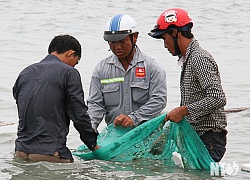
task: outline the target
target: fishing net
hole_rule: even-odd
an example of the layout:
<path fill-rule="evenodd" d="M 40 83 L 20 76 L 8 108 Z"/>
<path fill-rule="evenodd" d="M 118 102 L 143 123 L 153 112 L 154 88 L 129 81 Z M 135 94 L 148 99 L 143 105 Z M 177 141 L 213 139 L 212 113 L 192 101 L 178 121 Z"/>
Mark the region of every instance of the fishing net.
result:
<path fill-rule="evenodd" d="M 179 123 L 171 122 L 169 121 L 164 123 L 165 114 L 163 114 L 134 128 L 126 128 L 119 126 L 116 127 L 112 124 L 103 129 L 99 135 L 97 142 L 102 147 L 92 153 L 84 144 L 78 147 L 73 153 L 73 154 L 85 160 L 99 159 L 101 160 L 120 161 L 120 162 L 139 159 L 151 159 L 164 161 L 164 164 L 171 166 L 176 166 L 178 160 L 182 161 L 178 164 L 187 169 L 210 169 L 210 162 L 214 162 L 203 143 L 191 125 L 184 119 Z"/>

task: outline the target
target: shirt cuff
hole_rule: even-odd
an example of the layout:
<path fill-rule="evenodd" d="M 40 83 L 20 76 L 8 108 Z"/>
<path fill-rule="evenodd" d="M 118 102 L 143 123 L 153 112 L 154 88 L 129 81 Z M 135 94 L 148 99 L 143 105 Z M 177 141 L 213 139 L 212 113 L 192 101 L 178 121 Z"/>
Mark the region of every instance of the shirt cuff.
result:
<path fill-rule="evenodd" d="M 135 115 L 131 114 L 129 115 L 128 116 L 132 119 L 133 123 L 134 126 L 138 126 L 140 123 L 140 122 Z"/>
<path fill-rule="evenodd" d="M 97 129 L 98 125 L 96 124 L 92 124 L 92 129 L 97 133 L 98 133 Z"/>

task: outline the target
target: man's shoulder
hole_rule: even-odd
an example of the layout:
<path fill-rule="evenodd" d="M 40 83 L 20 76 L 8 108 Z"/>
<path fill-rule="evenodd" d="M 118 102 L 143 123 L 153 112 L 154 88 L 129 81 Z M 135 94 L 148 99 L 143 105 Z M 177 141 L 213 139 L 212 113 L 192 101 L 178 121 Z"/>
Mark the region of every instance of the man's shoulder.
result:
<path fill-rule="evenodd" d="M 158 69 L 162 69 L 163 67 L 161 64 L 161 63 L 157 58 L 150 54 L 145 52 L 141 52 L 141 54 L 143 61 L 151 67 L 154 68 Z"/>
<path fill-rule="evenodd" d="M 70 71 L 77 72 L 78 72 L 75 68 L 68 65 L 67 64 L 57 60 L 52 59 L 54 58 L 49 58 L 45 57 L 45 58 L 38 62 L 31 64 L 23 69 L 22 72 L 37 71 L 44 71 L 45 69 L 49 71 L 57 71 L 61 73 L 66 73 Z M 64 71 L 61 71 L 62 70 Z"/>
<path fill-rule="evenodd" d="M 197 59 L 201 59 L 205 57 L 206 58 L 210 58 L 212 57 L 210 53 L 211 52 L 209 52 L 205 49 L 201 47 L 200 46 L 198 42 L 198 40 L 194 39 L 193 39 L 191 43 L 193 44 L 189 46 L 192 46 L 190 52 L 191 52 L 191 56 L 196 58 Z"/>
<path fill-rule="evenodd" d="M 25 67 L 20 73 L 20 75 L 28 72 L 32 69 L 37 67 L 38 65 L 39 67 L 39 62 L 37 62 L 32 64 L 31 64 Z"/>
<path fill-rule="evenodd" d="M 99 61 L 96 65 L 96 67 L 101 67 L 105 66 L 109 64 L 114 64 L 115 62 L 115 58 L 114 60 L 115 55 L 113 54 Z"/>
<path fill-rule="evenodd" d="M 157 62 L 158 63 L 159 62 L 156 57 L 155 57 L 152 55 L 148 53 L 143 51 L 139 51 L 139 59 L 145 61 L 149 63 L 152 63 Z"/>
<path fill-rule="evenodd" d="M 215 60 L 211 54 L 206 50 L 200 47 L 196 49 L 192 52 L 191 56 L 192 58 L 190 59 L 190 63 L 200 63 L 198 64 L 210 62 L 215 62 Z"/>

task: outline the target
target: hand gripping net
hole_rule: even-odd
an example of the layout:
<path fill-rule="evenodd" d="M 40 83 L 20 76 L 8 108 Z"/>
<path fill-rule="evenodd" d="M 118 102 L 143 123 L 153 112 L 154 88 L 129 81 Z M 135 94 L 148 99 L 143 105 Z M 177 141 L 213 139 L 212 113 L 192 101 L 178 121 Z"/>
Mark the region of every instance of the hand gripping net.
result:
<path fill-rule="evenodd" d="M 191 125 L 184 119 L 179 123 L 171 122 L 169 121 L 164 124 L 164 119 L 167 114 L 163 114 L 142 124 L 133 129 L 132 128 L 116 127 L 112 124 L 103 129 L 99 135 L 97 141 L 101 148 L 92 152 L 84 145 L 79 146 L 73 154 L 85 160 L 98 159 L 102 160 L 119 161 L 121 162 L 138 159 L 147 159 L 162 160 L 166 165 L 175 166 L 173 155 L 176 152 L 181 155 L 182 162 L 185 169 L 210 169 L 210 162 L 214 162 L 203 143 Z"/>

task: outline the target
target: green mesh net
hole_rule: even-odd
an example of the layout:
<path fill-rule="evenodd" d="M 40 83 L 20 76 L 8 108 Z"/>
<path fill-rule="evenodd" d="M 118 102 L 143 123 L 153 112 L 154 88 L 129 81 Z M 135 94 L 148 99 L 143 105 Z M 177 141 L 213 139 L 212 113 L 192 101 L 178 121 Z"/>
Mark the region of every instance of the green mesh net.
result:
<path fill-rule="evenodd" d="M 99 135 L 97 142 L 102 147 L 92 153 L 84 144 L 78 147 L 73 153 L 73 154 L 85 160 L 99 159 L 101 160 L 120 161 L 120 162 L 139 159 L 146 159 L 163 160 L 165 165 L 174 166 L 179 165 L 186 169 L 203 169 L 207 170 L 210 169 L 210 162 L 214 162 L 203 143 L 191 125 L 184 119 L 179 123 L 171 122 L 169 121 L 164 124 L 165 113 L 155 118 L 140 125 L 133 129 L 132 128 L 116 127 L 112 124 L 103 129 Z"/>

